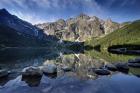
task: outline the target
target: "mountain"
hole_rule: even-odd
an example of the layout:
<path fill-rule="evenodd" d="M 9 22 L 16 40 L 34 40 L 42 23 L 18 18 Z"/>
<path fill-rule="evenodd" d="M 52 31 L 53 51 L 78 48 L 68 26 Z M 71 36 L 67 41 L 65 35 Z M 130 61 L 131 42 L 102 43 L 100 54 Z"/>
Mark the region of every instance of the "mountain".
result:
<path fill-rule="evenodd" d="M 45 23 L 36 25 L 38 28 L 43 29 L 45 33 L 50 35 L 54 35 L 60 39 L 75 41 L 84 41 L 88 39 L 89 38 L 94 37 L 98 37 L 104 35 L 105 35 L 114 31 L 115 30 L 120 28 L 121 26 L 121 24 L 114 22 L 110 19 L 106 20 L 107 21 L 102 20 L 95 16 L 90 17 L 90 16 L 84 14 L 80 14 L 80 15 L 74 18 L 71 18 L 66 20 L 60 19 L 55 22 Z"/>
<path fill-rule="evenodd" d="M 126 45 L 130 46 L 133 45 L 140 45 L 140 20 L 138 20 L 133 22 L 129 23 L 131 22 L 128 23 L 123 27 L 109 34 L 104 37 L 93 41 L 92 39 L 90 42 L 91 44 L 95 46 L 100 46 L 101 50 L 103 50 L 103 51 L 107 49 L 108 49 L 108 47 L 119 45 L 125 46 Z"/>
<path fill-rule="evenodd" d="M 39 32 L 37 28 L 31 24 L 27 22 L 22 20 L 15 16 L 10 14 L 6 9 L 1 9 L 0 12 L 0 20 L 1 20 L 0 24 L 2 24 L 7 25 L 7 26 L 12 28 L 22 33 L 28 34 L 34 36 L 38 36 L 39 34 Z"/>
<path fill-rule="evenodd" d="M 53 41 L 58 41 L 58 39 L 53 36 L 48 35 L 44 34 L 44 32 L 40 29 L 27 22 L 22 20 L 14 15 L 12 15 L 5 9 L 0 9 L 0 46 L 3 47 L 14 47 L 21 46 L 19 47 L 30 46 L 44 46 L 51 45 L 49 44 L 55 42 Z"/>

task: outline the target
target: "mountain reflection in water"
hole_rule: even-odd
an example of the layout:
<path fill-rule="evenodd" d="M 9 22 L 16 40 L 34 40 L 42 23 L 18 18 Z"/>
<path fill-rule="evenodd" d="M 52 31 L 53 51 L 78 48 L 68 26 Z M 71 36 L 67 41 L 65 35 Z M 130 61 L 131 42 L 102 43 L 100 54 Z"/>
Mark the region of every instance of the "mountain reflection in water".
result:
<path fill-rule="evenodd" d="M 65 50 L 61 50 L 41 49 L 32 49 L 28 48 L 30 49 L 15 49 L 1 50 L 0 55 L 0 67 L 6 69 L 11 72 L 12 72 L 8 77 L 4 78 L 0 78 L 0 93 L 64 93 L 62 92 L 71 93 L 139 93 L 140 91 L 139 87 L 137 86 L 140 86 L 140 80 L 139 76 L 140 74 L 140 70 L 138 69 L 130 69 L 127 75 L 119 72 L 111 72 L 111 75 L 105 76 L 103 76 L 97 75 L 90 70 L 88 69 L 93 68 L 98 68 L 105 67 L 103 66 L 110 63 L 102 59 L 97 59 L 90 56 L 84 54 L 84 51 L 80 51 L 79 53 L 71 51 Z M 57 72 L 55 76 L 45 75 L 44 76 L 40 78 L 36 77 L 32 78 L 24 78 L 23 80 L 21 73 L 22 69 L 26 67 L 33 66 L 38 67 L 46 64 L 48 63 L 52 63 L 56 65 L 57 65 Z M 70 69 L 71 70 L 67 71 L 62 70 L 62 66 L 69 67 Z"/>

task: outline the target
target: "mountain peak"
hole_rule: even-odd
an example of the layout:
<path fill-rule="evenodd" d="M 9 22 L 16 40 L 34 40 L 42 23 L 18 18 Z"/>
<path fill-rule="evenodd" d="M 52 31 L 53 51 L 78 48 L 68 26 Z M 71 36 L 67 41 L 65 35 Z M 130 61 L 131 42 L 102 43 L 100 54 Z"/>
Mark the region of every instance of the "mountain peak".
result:
<path fill-rule="evenodd" d="M 9 12 L 4 8 L 2 9 L 0 9 L 0 15 L 9 15 Z"/>
<path fill-rule="evenodd" d="M 82 13 L 77 17 L 80 18 L 84 19 L 88 19 L 91 18 L 87 15 L 83 13 Z"/>
<path fill-rule="evenodd" d="M 112 22 L 111 18 L 109 18 L 105 21 L 109 22 Z"/>

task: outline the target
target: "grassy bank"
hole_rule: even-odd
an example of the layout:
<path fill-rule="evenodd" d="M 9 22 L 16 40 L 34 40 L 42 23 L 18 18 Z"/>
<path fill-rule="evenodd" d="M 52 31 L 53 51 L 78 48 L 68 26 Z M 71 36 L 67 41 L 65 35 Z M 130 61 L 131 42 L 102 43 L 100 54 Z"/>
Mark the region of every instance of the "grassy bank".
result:
<path fill-rule="evenodd" d="M 125 26 L 109 34 L 104 37 L 100 38 L 93 38 L 87 41 L 86 44 L 91 45 L 96 48 L 101 50 L 99 51 L 101 52 L 93 51 L 89 53 L 88 51 L 88 54 L 100 57 L 102 57 L 112 60 L 126 60 L 136 57 L 134 56 L 130 56 L 128 55 L 124 57 L 123 55 L 119 55 L 113 54 L 108 53 L 108 47 L 110 47 L 114 45 L 124 45 L 128 44 L 129 46 L 129 44 L 134 45 L 132 44 L 136 45 L 140 45 L 140 20 L 133 22 L 132 23 Z"/>

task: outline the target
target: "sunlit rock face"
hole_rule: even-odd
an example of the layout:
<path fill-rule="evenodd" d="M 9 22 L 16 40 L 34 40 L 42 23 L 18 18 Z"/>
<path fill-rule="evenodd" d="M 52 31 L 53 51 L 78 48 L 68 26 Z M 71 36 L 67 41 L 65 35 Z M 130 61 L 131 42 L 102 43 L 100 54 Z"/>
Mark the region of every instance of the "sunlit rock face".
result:
<path fill-rule="evenodd" d="M 84 14 L 80 14 L 80 15 L 74 18 L 70 18 L 66 20 L 61 19 L 56 21 L 56 22 L 47 23 L 35 25 L 38 27 L 44 30 L 45 33 L 48 34 L 57 36 L 60 39 L 76 41 L 84 41 L 88 39 L 89 38 L 94 37 L 98 37 L 103 35 L 106 34 L 110 33 L 119 28 L 120 28 L 120 24 L 112 21 L 113 20 L 109 19 L 105 21 L 95 16 L 90 17 L 90 16 Z"/>
<path fill-rule="evenodd" d="M 114 31 L 120 27 L 120 24 L 116 23 L 117 22 L 112 22 L 112 20 L 111 19 L 107 19 L 104 24 L 105 34 L 108 34 Z"/>

